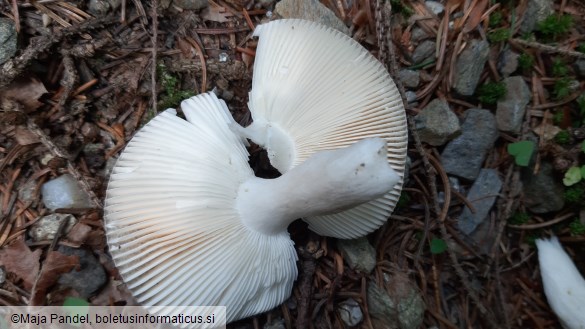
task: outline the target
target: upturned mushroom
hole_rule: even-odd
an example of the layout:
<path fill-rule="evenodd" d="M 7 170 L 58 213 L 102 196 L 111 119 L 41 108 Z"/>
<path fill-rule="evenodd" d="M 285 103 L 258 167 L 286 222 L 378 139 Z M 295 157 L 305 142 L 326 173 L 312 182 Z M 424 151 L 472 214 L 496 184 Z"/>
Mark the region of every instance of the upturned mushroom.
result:
<path fill-rule="evenodd" d="M 398 184 L 382 197 L 348 210 L 332 214 L 305 217 L 310 229 L 322 235 L 348 239 L 366 235 L 385 223 L 400 197 L 405 166 L 407 145 L 407 128 L 404 108 L 401 97 L 392 79 L 382 64 L 354 40 L 340 32 L 310 21 L 284 19 L 257 26 L 254 35 L 259 37 L 254 66 L 252 90 L 249 95 L 249 108 L 254 122 L 248 127 L 235 126 L 234 130 L 266 149 L 272 166 L 282 173 L 287 172 L 304 161 L 316 152 L 345 147 L 365 138 L 378 137 L 386 141 L 388 153 L 388 162 L 400 177 Z"/>
<path fill-rule="evenodd" d="M 151 312 L 163 315 L 174 315 L 182 310 L 176 305 L 226 305 L 228 322 L 266 311 L 278 305 L 288 298 L 297 275 L 295 250 L 286 228 L 296 218 L 338 212 L 382 196 L 397 184 L 400 178 L 388 163 L 386 142 L 379 138 L 367 138 L 343 148 L 319 151 L 275 180 L 255 177 L 248 163 L 248 154 L 242 139 L 228 128 L 235 123 L 224 102 L 211 93 L 197 96 L 182 102 L 181 107 L 187 120 L 176 117 L 176 110 L 167 110 L 153 119 L 133 137 L 116 163 L 109 182 L 105 204 L 105 226 L 110 252 L 121 275 L 135 298 Z"/>
<path fill-rule="evenodd" d="M 541 275 L 545 293 L 549 304 L 558 317 L 562 326 L 566 329 L 581 329 L 585 328 L 585 281 L 569 256 L 564 250 L 555 236 L 548 240 L 544 239 L 540 239 L 536 240 Z"/>

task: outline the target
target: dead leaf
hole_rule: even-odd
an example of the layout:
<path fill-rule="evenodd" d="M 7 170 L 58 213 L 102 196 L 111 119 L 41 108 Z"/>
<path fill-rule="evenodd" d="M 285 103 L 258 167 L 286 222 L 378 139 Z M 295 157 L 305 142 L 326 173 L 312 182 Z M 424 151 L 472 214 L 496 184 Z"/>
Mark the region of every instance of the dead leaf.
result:
<path fill-rule="evenodd" d="M 81 244 L 83 243 L 91 231 L 92 230 L 90 226 L 82 223 L 77 222 L 72 228 L 67 235 L 67 239 L 74 243 Z"/>
<path fill-rule="evenodd" d="M 5 267 L 7 272 L 14 273 L 19 278 L 23 280 L 23 284 L 25 289 L 30 291 L 33 286 L 39 270 L 39 261 L 41 253 L 40 248 L 32 252 L 23 240 L 17 240 L 12 243 L 0 251 L 0 261 Z"/>
<path fill-rule="evenodd" d="M 204 20 L 209 21 L 211 21 L 223 23 L 228 21 L 228 17 L 232 16 L 231 13 L 227 12 L 224 7 L 213 6 L 209 6 L 203 10 L 201 16 Z"/>
<path fill-rule="evenodd" d="M 18 125 L 20 126 L 16 126 L 15 133 L 15 138 L 18 144 L 24 146 L 32 144 L 35 144 L 40 142 L 39 137 L 23 125 Z"/>
<path fill-rule="evenodd" d="M 3 98 L 10 99 L 22 104 L 26 113 L 33 112 L 43 104 L 37 100 L 43 95 L 48 92 L 43 83 L 33 78 L 29 79 L 16 81 L 6 87 L 0 90 L 0 99 Z"/>
<path fill-rule="evenodd" d="M 534 128 L 533 131 L 544 139 L 544 141 L 549 141 L 553 139 L 562 129 L 554 125 L 553 125 L 546 123 L 542 123 L 542 124 Z"/>
<path fill-rule="evenodd" d="M 69 256 L 56 251 L 50 251 L 47 256 L 47 257 L 43 263 L 43 267 L 40 275 L 34 286 L 31 296 L 30 305 L 43 305 L 48 289 L 52 287 L 63 273 L 68 273 L 79 265 L 79 256 L 73 255 Z"/>

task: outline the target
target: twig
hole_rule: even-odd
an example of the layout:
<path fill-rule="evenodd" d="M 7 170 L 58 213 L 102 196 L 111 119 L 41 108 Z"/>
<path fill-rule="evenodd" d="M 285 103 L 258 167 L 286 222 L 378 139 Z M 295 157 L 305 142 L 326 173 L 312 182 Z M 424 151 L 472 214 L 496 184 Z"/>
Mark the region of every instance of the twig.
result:
<path fill-rule="evenodd" d="M 152 47 L 152 52 L 151 75 L 151 84 L 152 112 L 152 117 L 158 113 L 157 106 L 157 95 L 156 84 L 157 62 L 157 58 L 158 40 L 157 42 L 158 34 L 158 12 L 157 14 L 158 0 L 152 0 L 152 10 L 151 14 L 152 22 L 152 35 L 151 39 Z"/>
<path fill-rule="evenodd" d="M 516 38 L 510 40 L 511 43 L 516 43 L 523 46 L 528 47 L 535 48 L 543 51 L 549 53 L 559 53 L 563 55 L 579 58 L 585 58 L 585 53 L 583 53 L 571 50 L 564 49 L 557 47 L 539 43 L 538 42 L 528 41 Z"/>

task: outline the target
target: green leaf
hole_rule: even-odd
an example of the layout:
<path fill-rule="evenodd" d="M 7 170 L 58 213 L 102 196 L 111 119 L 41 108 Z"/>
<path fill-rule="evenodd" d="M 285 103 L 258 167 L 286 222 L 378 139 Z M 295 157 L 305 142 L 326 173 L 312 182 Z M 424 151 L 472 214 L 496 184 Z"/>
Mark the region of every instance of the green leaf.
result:
<path fill-rule="evenodd" d="M 529 163 L 533 153 L 535 146 L 534 142 L 530 141 L 519 141 L 521 142 L 512 143 L 508 145 L 507 149 L 508 153 L 514 157 L 516 165 L 526 167 Z"/>
<path fill-rule="evenodd" d="M 447 247 L 447 245 L 445 241 L 441 239 L 436 238 L 432 238 L 430 246 L 432 255 L 433 254 L 440 254 L 446 251 Z"/>
<path fill-rule="evenodd" d="M 72 297 L 66 297 L 64 301 L 63 306 L 89 306 L 90 304 L 85 300 L 80 298 Z"/>
<path fill-rule="evenodd" d="M 86 300 L 80 298 L 72 297 L 67 297 L 64 301 L 63 306 L 64 310 L 71 316 L 78 315 L 83 315 L 88 313 L 90 305 Z M 80 327 L 79 323 L 72 324 L 76 327 Z"/>
<path fill-rule="evenodd" d="M 581 145 L 581 149 L 585 154 L 585 141 L 583 141 Z"/>
<path fill-rule="evenodd" d="M 566 186 L 571 186 L 581 181 L 582 177 L 582 169 L 578 167 L 571 167 L 565 174 L 563 180 L 563 184 Z"/>

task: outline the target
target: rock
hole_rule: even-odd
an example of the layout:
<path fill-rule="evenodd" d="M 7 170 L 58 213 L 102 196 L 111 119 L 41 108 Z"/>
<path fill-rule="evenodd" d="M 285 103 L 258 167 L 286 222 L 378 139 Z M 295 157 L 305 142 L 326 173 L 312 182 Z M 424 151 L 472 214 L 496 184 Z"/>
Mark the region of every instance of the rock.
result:
<path fill-rule="evenodd" d="M 509 49 L 506 49 L 500 54 L 497 65 L 498 70 L 502 76 L 507 77 L 518 69 L 518 62 L 519 54 Z"/>
<path fill-rule="evenodd" d="M 479 41 L 474 39 L 468 45 L 458 58 L 455 65 L 455 79 L 453 87 L 458 94 L 465 96 L 469 96 L 473 95 L 478 83 L 485 64 L 488 58 L 489 52 L 489 43 L 484 40 Z"/>
<path fill-rule="evenodd" d="M 33 180 L 29 180 L 31 181 L 28 181 L 19 188 L 18 193 L 19 199 L 24 203 L 35 202 L 37 199 L 35 193 L 36 195 L 37 187 L 37 181 Z"/>
<path fill-rule="evenodd" d="M 538 24 L 554 13 L 553 2 L 552 0 L 533 0 L 531 1 L 527 1 L 526 9 L 524 13 L 522 22 L 520 26 L 520 33 L 528 33 L 533 31 L 537 28 Z"/>
<path fill-rule="evenodd" d="M 277 319 L 274 319 L 270 322 L 265 324 L 263 327 L 263 329 L 286 329 L 285 323 L 284 319 L 280 318 L 275 318 Z"/>
<path fill-rule="evenodd" d="M 75 179 L 70 174 L 65 174 L 57 178 L 49 181 L 42 186 L 43 201 L 46 207 L 52 210 L 63 208 L 92 208 L 93 206 L 87 193 L 83 191 Z"/>
<path fill-rule="evenodd" d="M 424 62 L 431 57 L 434 57 L 435 51 L 435 47 L 436 43 L 433 41 L 429 40 L 425 40 L 418 45 L 414 51 L 412 57 L 413 63 L 416 64 Z"/>
<path fill-rule="evenodd" d="M 498 133 L 495 118 L 490 111 L 482 109 L 468 109 L 464 115 L 464 120 L 461 128 L 462 134 L 447 144 L 441 156 L 443 166 L 448 174 L 471 180 L 475 180 L 479 173 L 484 161 L 488 150 L 492 148 L 495 141 L 498 137 Z"/>
<path fill-rule="evenodd" d="M 71 256 L 71 255 L 75 255 L 79 257 L 79 268 L 61 275 L 58 282 L 61 286 L 72 288 L 78 292 L 82 298 L 88 298 L 106 283 L 107 280 L 106 273 L 103 267 L 92 253 L 84 249 L 77 249 L 65 246 L 59 246 L 58 251 L 63 254 Z"/>
<path fill-rule="evenodd" d="M 6 280 L 6 272 L 4 266 L 0 266 L 0 284 L 3 284 Z"/>
<path fill-rule="evenodd" d="M 16 29 L 12 20 L 7 18 L 0 18 L 0 65 L 4 63 L 13 56 L 14 56 L 17 50 L 17 36 Z"/>
<path fill-rule="evenodd" d="M 100 143 L 90 143 L 83 146 L 83 151 L 85 158 L 86 163 L 90 168 L 95 169 L 100 168 L 106 163 L 105 154 L 105 146 Z"/>
<path fill-rule="evenodd" d="M 121 1 L 119 0 L 89 0 L 88 5 L 88 10 L 92 13 L 98 16 L 103 16 L 107 15 L 108 12 L 117 9 L 120 5 Z"/>
<path fill-rule="evenodd" d="M 425 39 L 429 38 L 429 36 L 422 28 L 418 27 L 414 27 L 412 30 L 411 36 L 411 40 L 414 42 L 419 42 Z"/>
<path fill-rule="evenodd" d="M 440 99 L 433 99 L 414 119 L 416 128 L 421 140 L 422 141 L 434 146 L 440 146 L 444 144 L 448 141 L 459 135 L 461 131 L 458 117 L 451 110 L 447 102 Z"/>
<path fill-rule="evenodd" d="M 69 214 L 52 214 L 43 217 L 33 224 L 30 228 L 28 233 L 34 242 L 45 240 L 52 240 L 55 236 L 60 226 L 63 221 L 67 221 L 64 228 L 63 235 L 67 234 L 75 224 L 77 220 L 73 215 Z"/>
<path fill-rule="evenodd" d="M 444 7 L 440 2 L 434 1 L 426 1 L 425 4 L 426 7 L 432 12 L 436 15 L 439 15 L 443 13 L 444 11 Z"/>
<path fill-rule="evenodd" d="M 459 230 L 468 235 L 473 232 L 476 228 L 487 216 L 494 204 L 497 196 L 502 187 L 502 182 L 498 174 L 497 170 L 491 169 L 482 169 L 479 174 L 476 180 L 473 184 L 467 196 L 467 200 L 472 204 L 475 210 L 475 214 L 467 207 L 464 208 L 459 218 L 458 224 Z"/>
<path fill-rule="evenodd" d="M 503 99 L 499 100 L 497 103 L 496 117 L 498 130 L 514 133 L 519 133 L 524 119 L 527 104 L 528 104 L 531 98 L 531 92 L 521 76 L 515 76 L 504 79 L 504 82 L 506 86 L 506 94 Z"/>
<path fill-rule="evenodd" d="M 422 323 L 425 310 L 425 306 L 422 298 L 416 287 L 410 282 L 405 274 L 398 274 L 391 277 L 389 285 L 390 294 L 382 288 L 378 287 L 376 283 L 372 281 L 368 281 L 367 296 L 368 310 L 373 322 L 373 327 L 379 329 L 392 329 L 397 328 L 401 329 L 420 328 Z"/>
<path fill-rule="evenodd" d="M 408 88 L 415 88 L 419 85 L 420 81 L 420 76 L 418 71 L 406 69 L 403 69 L 398 72 L 398 77 L 404 86 Z"/>
<path fill-rule="evenodd" d="M 340 31 L 349 36 L 349 28 L 329 9 L 317 0 L 282 0 L 275 5 L 275 12 L 284 18 L 297 18 L 304 19 L 320 23 Z"/>
<path fill-rule="evenodd" d="M 417 97 L 416 92 L 410 91 L 406 91 L 405 95 L 407 103 L 413 103 L 415 102 Z"/>
<path fill-rule="evenodd" d="M 208 7 L 208 0 L 173 0 L 173 4 L 183 9 L 190 10 L 199 10 Z"/>
<path fill-rule="evenodd" d="M 352 269 L 366 273 L 370 273 L 374 268 L 376 264 L 376 251 L 370 244 L 366 237 L 360 237 L 362 238 L 347 240 L 338 240 L 338 246 L 345 260 Z"/>
<path fill-rule="evenodd" d="M 344 301 L 339 304 L 337 310 L 339 315 L 341 319 L 345 324 L 346 326 L 351 327 L 357 326 L 363 319 L 363 314 L 359 305 L 355 300 L 350 298 Z"/>
<path fill-rule="evenodd" d="M 524 205 L 531 211 L 538 214 L 552 212 L 561 210 L 564 206 L 564 188 L 561 177 L 554 177 L 553 165 L 547 162 L 541 162 L 540 169 L 536 175 L 533 174 L 533 169 L 527 168 L 522 171 L 522 180 L 524 188 Z"/>
<path fill-rule="evenodd" d="M 575 62 L 574 67 L 576 74 L 581 77 L 585 77 L 585 59 L 580 59 Z"/>

